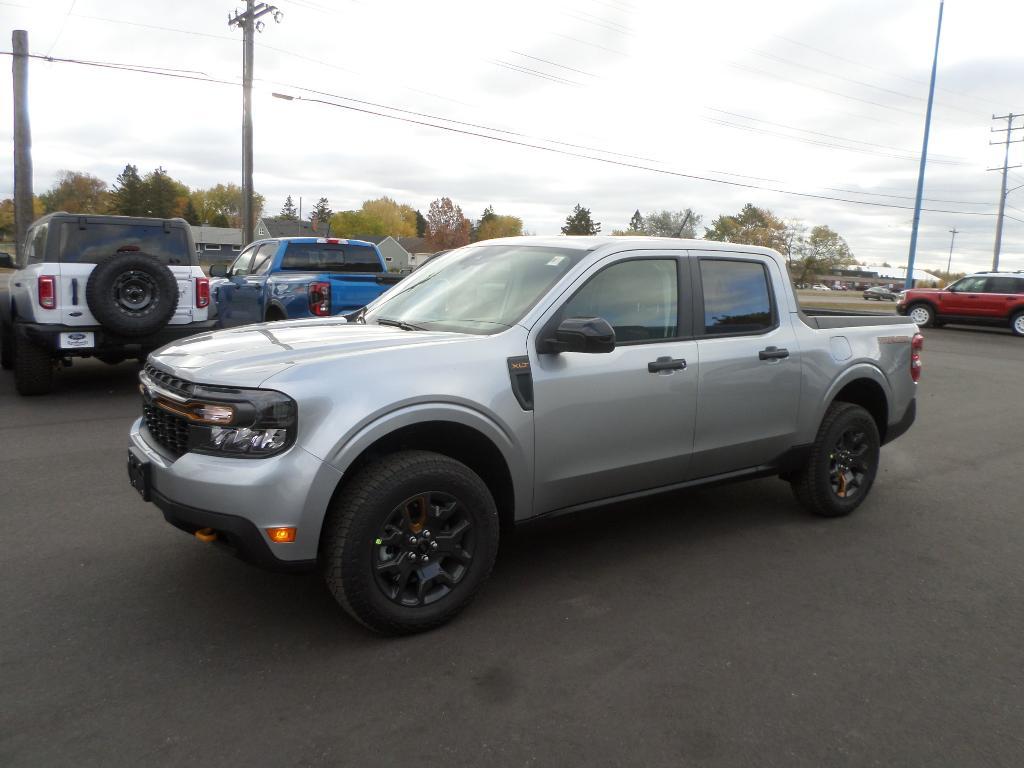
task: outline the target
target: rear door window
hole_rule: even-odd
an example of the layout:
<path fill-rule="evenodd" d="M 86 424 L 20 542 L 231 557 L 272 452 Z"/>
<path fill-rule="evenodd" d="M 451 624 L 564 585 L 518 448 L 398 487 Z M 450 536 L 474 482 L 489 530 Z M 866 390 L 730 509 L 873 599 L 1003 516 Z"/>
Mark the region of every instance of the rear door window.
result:
<path fill-rule="evenodd" d="M 1006 277 L 988 277 L 985 290 L 987 293 L 1004 294 L 1013 294 L 1024 293 L 1024 278 Z"/>
<path fill-rule="evenodd" d="M 383 271 L 377 252 L 371 247 L 348 244 L 316 243 L 289 243 L 281 264 L 281 270 L 321 272 L 361 272 L 378 273 Z"/>
<path fill-rule="evenodd" d="M 745 333 L 749 334 L 760 333 L 775 327 L 775 315 L 770 292 L 767 272 L 761 262 L 719 259 L 700 259 L 700 270 L 704 308 L 704 333 L 713 335 Z"/>
<path fill-rule="evenodd" d="M 140 252 L 154 257 L 172 266 L 190 265 L 193 255 L 190 251 L 184 230 L 180 227 L 174 226 L 166 229 L 161 225 L 87 223 L 83 225 L 73 222 L 66 222 L 61 225 L 60 253 L 62 263 L 83 263 L 94 264 L 107 257 L 119 252 Z"/>

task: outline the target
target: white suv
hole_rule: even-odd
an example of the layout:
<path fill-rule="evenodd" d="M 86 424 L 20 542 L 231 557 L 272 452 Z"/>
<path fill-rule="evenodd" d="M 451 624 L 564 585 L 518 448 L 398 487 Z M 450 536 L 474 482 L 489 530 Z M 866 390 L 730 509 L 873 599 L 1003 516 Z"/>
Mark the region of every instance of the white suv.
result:
<path fill-rule="evenodd" d="M 23 395 L 43 394 L 51 390 L 54 367 L 59 362 L 69 366 L 72 358 L 94 356 L 112 365 L 130 358 L 143 359 L 149 352 L 169 342 L 213 327 L 215 320 L 211 310 L 208 278 L 198 265 L 190 226 L 185 220 L 53 213 L 38 219 L 29 230 L 17 262 L 8 255 L 0 255 L 0 267 L 15 268 L 5 292 L 0 294 L 0 361 L 4 368 L 13 368 L 18 392 Z"/>

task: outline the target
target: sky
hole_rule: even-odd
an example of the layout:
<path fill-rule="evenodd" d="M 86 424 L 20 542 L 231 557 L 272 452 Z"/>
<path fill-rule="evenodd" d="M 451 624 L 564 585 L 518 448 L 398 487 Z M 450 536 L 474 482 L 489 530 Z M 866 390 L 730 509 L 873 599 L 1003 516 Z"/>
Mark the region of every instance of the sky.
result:
<path fill-rule="evenodd" d="M 255 186 L 273 215 L 289 193 L 307 209 L 324 196 L 337 212 L 385 194 L 426 212 L 432 199 L 448 195 L 473 219 L 491 204 L 497 213 L 520 216 L 530 233 L 555 235 L 576 203 L 590 208 L 603 233 L 625 228 L 633 211 L 694 209 L 706 224 L 751 202 L 787 219 L 830 226 L 845 237 L 859 262 L 906 264 L 939 5 L 936 0 L 654 2 L 650 0 L 431 0 L 279 0 L 280 24 L 267 15 L 254 52 Z M 241 32 L 227 24 L 237 5 L 212 0 L 0 0 L 5 52 L 13 29 L 27 29 L 33 54 L 165 71 L 168 75 L 34 59 L 29 73 L 35 192 L 45 192 L 62 169 L 86 171 L 111 183 L 128 162 L 145 172 L 159 166 L 194 189 L 241 180 Z M 1020 42 L 1024 5 L 1003 0 L 948 0 L 945 8 L 916 266 L 945 269 L 954 227 L 953 271 L 973 271 L 991 267 L 1000 189 L 1003 153 L 993 116 L 1024 110 L 1024 60 Z M 1024 270 L 1024 188 L 1008 194 L 1000 268 Z M 0 99 L 0 138 L 12 147 L 11 99 Z M 12 195 L 13 169 L 11 161 L 0 167 L 0 198 Z M 1024 143 L 1010 146 L 1010 165 L 1024 164 Z M 1008 187 L 1024 185 L 1024 167 L 1010 172 Z M 275 93 L 330 103 L 275 98 Z"/>

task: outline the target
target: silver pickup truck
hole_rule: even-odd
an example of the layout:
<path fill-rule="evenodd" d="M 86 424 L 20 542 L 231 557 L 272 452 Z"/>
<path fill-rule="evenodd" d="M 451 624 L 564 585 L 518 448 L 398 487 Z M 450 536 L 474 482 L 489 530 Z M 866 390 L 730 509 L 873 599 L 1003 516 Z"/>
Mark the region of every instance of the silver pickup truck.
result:
<path fill-rule="evenodd" d="M 386 633 L 414 632 L 440 625 L 466 606 L 493 568 L 500 535 L 514 523 L 705 483 L 776 475 L 790 483 L 800 504 L 820 516 L 847 515 L 865 499 L 877 474 L 881 446 L 905 433 L 914 420 L 922 338 L 911 319 L 898 317 L 811 317 L 800 310 L 781 255 L 769 249 L 677 239 L 526 237 L 487 241 L 448 253 L 426 265 L 353 317 L 275 322 L 204 334 L 173 343 L 152 354 L 140 376 L 143 416 L 130 428 L 129 481 L 169 522 L 203 540 L 225 543 L 250 562 L 285 570 L 319 567 L 337 601 L 365 626 Z"/>

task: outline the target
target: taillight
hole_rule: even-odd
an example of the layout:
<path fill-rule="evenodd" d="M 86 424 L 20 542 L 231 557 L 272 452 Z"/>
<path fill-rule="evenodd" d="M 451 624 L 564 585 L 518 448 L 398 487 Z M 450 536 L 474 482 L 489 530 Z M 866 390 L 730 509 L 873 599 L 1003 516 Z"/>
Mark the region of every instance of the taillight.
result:
<path fill-rule="evenodd" d="M 924 342 L 924 336 L 917 332 L 912 339 L 911 348 L 911 359 L 910 368 L 911 376 L 914 382 L 918 382 L 921 374 L 922 364 L 921 352 Z"/>
<path fill-rule="evenodd" d="M 309 303 L 311 314 L 318 316 L 330 316 L 330 292 L 331 286 L 329 282 L 312 282 L 309 287 Z"/>
<path fill-rule="evenodd" d="M 53 276 L 40 276 L 38 279 L 37 289 L 39 306 L 45 309 L 55 309 L 56 305 L 56 278 Z"/>
<path fill-rule="evenodd" d="M 195 278 L 195 304 L 196 308 L 204 308 L 209 306 L 210 302 L 209 279 L 205 277 Z"/>

